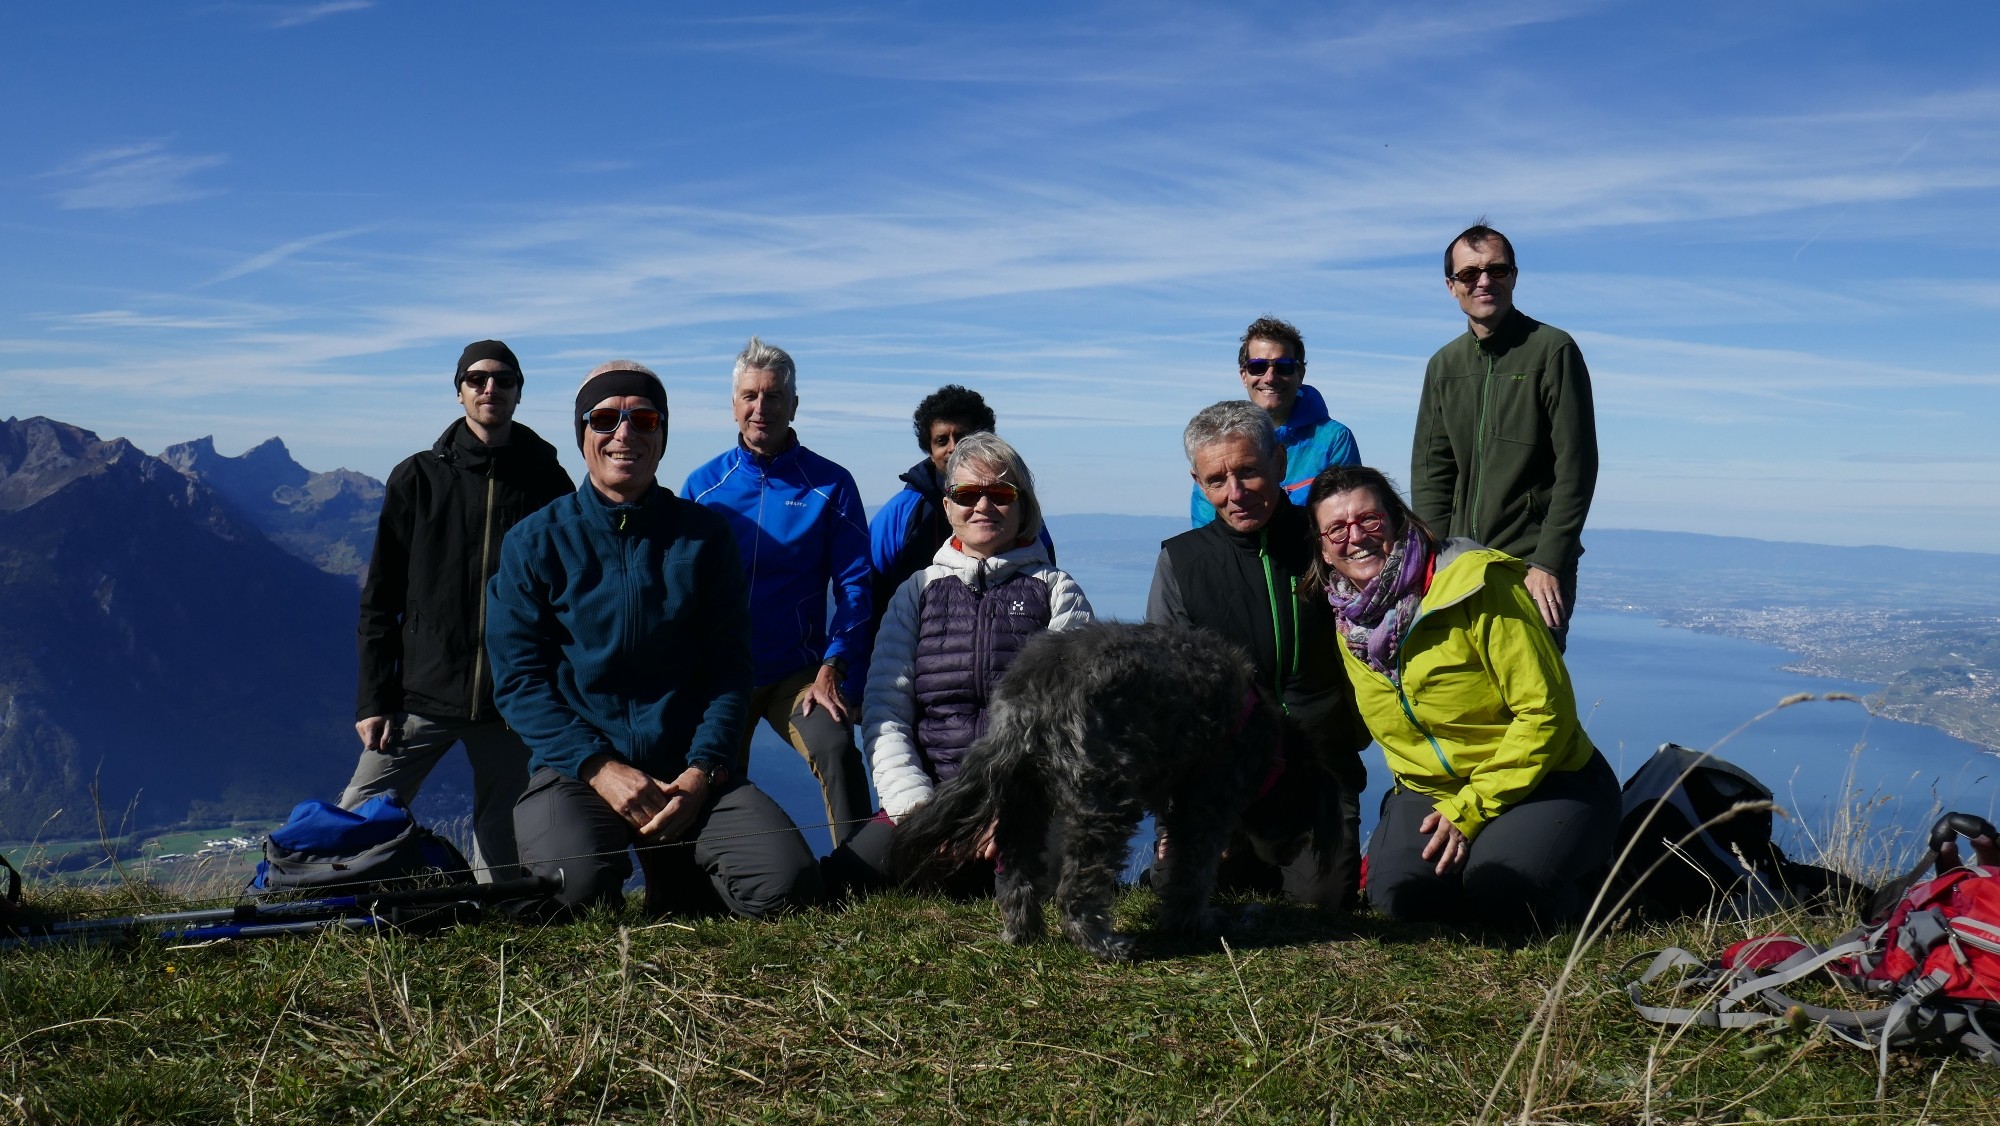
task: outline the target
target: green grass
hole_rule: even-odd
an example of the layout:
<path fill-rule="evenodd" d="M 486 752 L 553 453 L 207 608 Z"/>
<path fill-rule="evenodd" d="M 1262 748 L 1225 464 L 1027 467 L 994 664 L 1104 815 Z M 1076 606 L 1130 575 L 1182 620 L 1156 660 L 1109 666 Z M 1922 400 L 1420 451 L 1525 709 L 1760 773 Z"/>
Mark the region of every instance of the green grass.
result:
<path fill-rule="evenodd" d="M 487 923 L 429 937 L 345 935 L 209 945 L 23 950 L 0 955 L 0 1122 L 791 1122 L 796 1121 L 1383 1122 L 2000 1121 L 1993 1070 L 1939 1054 L 1897 1056 L 1880 1104 L 1870 1055 L 1814 1035 L 1722 1033 L 1645 1025 L 1614 986 L 1617 967 L 1636 952 L 1674 943 L 1709 953 L 1745 932 L 1804 927 L 1826 937 L 1837 921 L 1796 920 L 1619 931 L 1582 956 L 1548 1023 L 1530 1023 L 1564 970 L 1568 939 L 1501 949 L 1433 930 L 1272 904 L 1227 942 L 1147 943 L 1136 965 L 1103 965 L 1059 941 L 1018 949 L 998 942 L 993 905 L 887 895 L 842 912 L 818 911 L 764 925 L 732 920 L 650 924 L 609 914 L 550 929 Z M 1144 927 L 1152 897 L 1136 891 L 1120 900 L 1121 922 Z M 68 889 L 57 906 L 121 906 L 130 899 Z"/>

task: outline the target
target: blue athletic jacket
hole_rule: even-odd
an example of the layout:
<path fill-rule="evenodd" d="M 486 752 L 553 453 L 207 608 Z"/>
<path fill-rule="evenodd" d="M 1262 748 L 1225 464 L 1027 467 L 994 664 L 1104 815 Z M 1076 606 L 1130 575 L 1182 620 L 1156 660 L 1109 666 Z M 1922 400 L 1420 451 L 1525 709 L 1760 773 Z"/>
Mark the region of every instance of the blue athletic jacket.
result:
<path fill-rule="evenodd" d="M 871 584 L 868 529 L 855 481 L 845 469 L 794 441 L 789 449 L 766 462 L 740 445 L 692 471 L 682 494 L 721 515 L 734 533 L 748 578 L 755 684 L 771 684 L 798 670 L 838 655 L 850 666 L 846 694 L 858 701 L 864 685 L 870 638 Z M 835 590 L 829 627 L 828 583 Z"/>
<path fill-rule="evenodd" d="M 1303 504 L 1312 481 L 1322 470 L 1332 465 L 1357 466 L 1362 464 L 1355 439 L 1347 426 L 1330 417 L 1322 396 L 1311 384 L 1302 384 L 1288 422 L 1276 428 L 1277 438 L 1287 455 L 1284 485 L 1285 493 L 1294 504 Z M 1216 513 L 1197 485 L 1192 488 L 1191 519 L 1193 527 L 1200 528 L 1214 520 Z"/>
<path fill-rule="evenodd" d="M 737 546 L 725 523 L 706 509 L 657 486 L 637 505 L 605 500 L 587 480 L 581 488 L 526 517 L 505 535 L 498 570 L 488 585 L 486 638 L 498 711 L 532 750 L 531 767 L 547 767 L 572 778 L 591 756 L 607 751 L 658 778 L 671 780 L 689 765 L 733 767 L 752 686 L 748 610 Z"/>

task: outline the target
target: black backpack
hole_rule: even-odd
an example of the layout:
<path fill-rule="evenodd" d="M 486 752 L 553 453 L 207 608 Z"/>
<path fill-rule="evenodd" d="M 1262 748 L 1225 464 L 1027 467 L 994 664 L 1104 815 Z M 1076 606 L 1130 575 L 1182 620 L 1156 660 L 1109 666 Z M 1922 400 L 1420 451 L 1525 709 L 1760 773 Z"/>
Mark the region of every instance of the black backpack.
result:
<path fill-rule="evenodd" d="M 1662 918 L 1696 915 L 1724 902 L 1745 914 L 1787 903 L 1851 907 L 1866 899 L 1872 890 L 1837 871 L 1789 860 L 1773 839 L 1772 792 L 1750 773 L 1727 761 L 1670 743 L 1662 746 L 1624 785 L 1619 843 L 1614 855 L 1624 857 L 1616 875 L 1620 890 L 1634 890 L 1633 904 L 1645 914 Z"/>

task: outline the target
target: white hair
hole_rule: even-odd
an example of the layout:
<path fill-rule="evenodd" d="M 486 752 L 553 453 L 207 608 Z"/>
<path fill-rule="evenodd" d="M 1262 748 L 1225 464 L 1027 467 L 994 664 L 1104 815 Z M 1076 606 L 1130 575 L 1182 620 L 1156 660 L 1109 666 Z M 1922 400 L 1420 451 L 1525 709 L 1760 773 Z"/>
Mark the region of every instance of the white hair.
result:
<path fill-rule="evenodd" d="M 765 343 L 753 335 L 746 346 L 736 357 L 732 373 L 732 391 L 746 372 L 753 370 L 767 370 L 776 374 L 786 394 L 796 398 L 796 367 L 792 358 L 785 350 Z"/>

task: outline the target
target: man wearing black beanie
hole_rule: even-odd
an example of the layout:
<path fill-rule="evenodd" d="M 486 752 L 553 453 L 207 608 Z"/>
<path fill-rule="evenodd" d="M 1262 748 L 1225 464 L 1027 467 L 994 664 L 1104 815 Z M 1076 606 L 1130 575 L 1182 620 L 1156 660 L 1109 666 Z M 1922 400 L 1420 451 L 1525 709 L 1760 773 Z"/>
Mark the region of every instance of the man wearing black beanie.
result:
<path fill-rule="evenodd" d="M 394 792 L 407 807 L 437 762 L 457 743 L 464 743 L 473 774 L 474 865 L 481 879 L 509 878 L 519 872 L 512 808 L 526 785 L 528 750 L 495 711 L 484 643 L 484 586 L 498 565 L 502 537 L 519 519 L 575 489 L 551 445 L 512 418 L 522 395 L 522 372 L 514 352 L 500 340 L 481 340 L 466 346 L 453 373 L 454 389 L 464 416 L 453 421 L 430 449 L 400 462 L 389 477 L 359 612 L 360 671 L 356 729 L 364 749 L 341 803 L 351 809 L 377 794 Z"/>
<path fill-rule="evenodd" d="M 735 763 L 752 683 L 747 592 L 734 535 L 719 515 L 658 485 L 656 477 L 667 439 L 667 395 L 653 372 L 631 361 L 611 361 L 588 373 L 575 398 L 576 434 L 589 473 L 586 486 L 530 516 L 507 535 L 488 596 L 487 640 L 498 708 L 531 750 L 532 778 L 515 811 L 521 862 L 531 874 L 561 876 L 553 906 L 562 914 L 598 903 L 622 903 L 631 868 L 627 846 L 638 846 L 649 914 L 730 912 L 757 919 L 814 901 L 820 892 L 818 865 L 793 822 L 770 797 L 741 777 Z"/>

